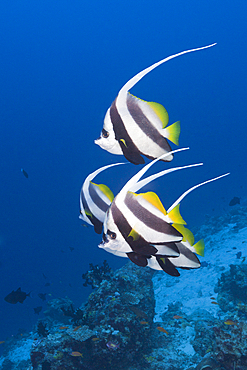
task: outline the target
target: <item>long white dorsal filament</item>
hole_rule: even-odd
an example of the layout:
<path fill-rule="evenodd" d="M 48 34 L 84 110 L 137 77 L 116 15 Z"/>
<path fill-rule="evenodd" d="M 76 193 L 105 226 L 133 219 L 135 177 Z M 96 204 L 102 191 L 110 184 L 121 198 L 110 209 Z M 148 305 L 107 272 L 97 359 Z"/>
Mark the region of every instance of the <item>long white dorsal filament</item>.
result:
<path fill-rule="evenodd" d="M 101 172 L 113 166 L 121 165 L 122 164 L 127 164 L 124 162 L 120 163 L 116 163 L 104 166 L 98 169 L 92 173 L 88 175 L 84 182 L 84 184 L 87 184 L 95 178 L 93 177 L 95 177 Z"/>
<path fill-rule="evenodd" d="M 215 181 L 230 174 L 231 173 L 228 173 L 224 174 L 215 178 L 205 181 L 192 187 L 183 193 L 173 204 L 167 211 L 167 213 L 168 213 L 180 203 L 185 197 L 187 195 L 195 189 L 210 182 Z"/>
<path fill-rule="evenodd" d="M 135 186 L 139 180 L 151 166 L 152 166 L 158 161 L 161 159 L 163 159 L 171 154 L 189 149 L 189 147 L 185 148 L 183 148 L 177 149 L 173 151 L 166 153 L 149 163 L 145 166 L 126 183 L 119 193 L 119 195 L 122 194 L 124 194 Z"/>
<path fill-rule="evenodd" d="M 194 164 L 177 167 L 165 170 L 150 176 L 140 181 L 132 187 L 131 187 L 130 191 L 135 192 L 136 192 L 152 181 L 160 177 L 170 173 L 178 170 L 185 169 L 189 168 L 203 165 L 203 163 L 197 163 L 199 164 Z"/>
<path fill-rule="evenodd" d="M 192 49 L 183 51 L 176 54 L 170 56 L 154 64 L 140 72 L 133 77 L 123 86 L 119 92 L 119 96 L 121 94 L 125 94 L 139 81 L 147 74 L 154 69 L 160 65 L 170 60 L 180 56 L 184 54 L 209 48 L 217 44 L 215 43 L 202 47 Z"/>

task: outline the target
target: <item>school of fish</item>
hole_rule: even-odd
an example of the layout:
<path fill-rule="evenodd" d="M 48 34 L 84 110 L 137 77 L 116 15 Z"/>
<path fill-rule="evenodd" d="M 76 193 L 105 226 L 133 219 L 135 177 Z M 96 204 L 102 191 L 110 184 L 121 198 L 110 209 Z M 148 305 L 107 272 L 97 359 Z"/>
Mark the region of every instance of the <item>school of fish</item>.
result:
<path fill-rule="evenodd" d="M 209 48 L 215 45 L 215 43 L 203 47 L 187 50 L 165 58 L 140 72 L 128 81 L 120 90 L 117 97 L 107 111 L 100 137 L 95 143 L 112 154 L 123 155 L 130 162 L 136 165 L 145 163 L 143 156 L 152 160 L 123 185 L 119 193 L 115 196 L 108 186 L 92 182 L 98 174 L 112 167 L 122 165 L 126 163 L 115 163 L 101 167 L 87 176 L 82 186 L 80 194 L 80 218 L 86 223 L 94 227 L 95 232 L 99 234 L 103 233 L 102 240 L 98 247 L 117 256 L 129 258 L 136 265 L 164 271 L 171 276 L 180 276 L 177 268 L 188 269 L 200 268 L 200 262 L 197 256 L 204 256 L 204 244 L 203 239 L 195 243 L 193 233 L 186 227 L 186 223 L 179 212 L 179 206 L 184 197 L 198 187 L 226 176 L 228 173 L 198 184 L 187 190 L 166 210 L 155 192 L 138 193 L 143 187 L 158 178 L 178 170 L 186 169 L 203 165 L 199 163 L 166 169 L 141 180 L 145 173 L 158 161 L 170 162 L 173 158 L 174 153 L 183 151 L 190 148 L 182 148 L 173 150 L 167 140 L 178 145 L 180 130 L 179 120 L 168 127 L 169 116 L 165 108 L 160 104 L 152 102 L 147 102 L 132 95 L 129 90 L 149 72 L 167 61 L 184 54 Z"/>

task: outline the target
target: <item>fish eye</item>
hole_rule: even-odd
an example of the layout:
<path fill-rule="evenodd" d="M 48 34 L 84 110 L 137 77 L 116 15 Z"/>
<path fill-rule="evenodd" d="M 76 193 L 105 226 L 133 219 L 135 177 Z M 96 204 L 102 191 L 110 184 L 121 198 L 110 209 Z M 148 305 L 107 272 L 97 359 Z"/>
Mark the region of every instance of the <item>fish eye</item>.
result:
<path fill-rule="evenodd" d="M 116 235 L 117 237 L 116 233 L 112 232 L 108 230 L 107 232 L 107 236 L 108 234 L 109 236 L 112 240 L 116 239 Z"/>
<path fill-rule="evenodd" d="M 107 131 L 103 128 L 102 131 L 102 135 L 105 139 L 106 138 L 109 136 L 109 132 Z"/>

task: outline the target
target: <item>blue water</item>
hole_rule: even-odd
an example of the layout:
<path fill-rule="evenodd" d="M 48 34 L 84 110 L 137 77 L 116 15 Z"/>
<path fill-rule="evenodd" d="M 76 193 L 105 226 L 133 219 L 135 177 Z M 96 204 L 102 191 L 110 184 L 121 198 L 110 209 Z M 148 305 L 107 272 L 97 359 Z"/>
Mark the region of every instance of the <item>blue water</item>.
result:
<path fill-rule="evenodd" d="M 0 3 L 0 170 L 1 176 L 0 253 L 0 311 L 1 315 L 0 340 L 25 330 L 30 330 L 37 320 L 33 308 L 41 305 L 46 308 L 37 293 L 48 293 L 47 298 L 70 297 L 78 307 L 91 291 L 83 286 L 82 273 L 87 271 L 89 263 L 100 264 L 106 258 L 111 268 L 119 268 L 126 260 L 108 254 L 97 247 L 101 237 L 90 228 L 83 227 L 79 217 L 79 194 L 81 185 L 87 175 L 99 167 L 125 159 L 107 153 L 93 143 L 101 131 L 105 113 L 122 85 L 136 73 L 166 56 L 185 50 L 217 42 L 213 48 L 182 56 L 161 66 L 148 75 L 132 89 L 132 93 L 145 100 L 157 101 L 165 106 L 170 116 L 170 122 L 181 121 L 180 146 L 190 146 L 190 151 L 177 154 L 172 165 L 205 162 L 203 167 L 174 173 L 151 184 L 149 188 L 157 192 L 167 208 L 184 191 L 194 184 L 229 171 L 232 175 L 197 190 L 186 198 L 181 205 L 181 212 L 190 227 L 203 223 L 206 215 L 220 214 L 229 210 L 229 202 L 233 196 L 246 197 L 246 84 L 247 80 L 246 63 L 246 1 L 158 1 L 137 0 L 133 1 L 48 1 L 12 0 Z M 130 164 L 124 168 L 113 168 L 99 176 L 96 182 L 106 183 L 115 193 L 140 168 Z M 19 287 L 32 294 L 21 304 L 12 305 L 4 301 L 6 294 Z M 159 163 L 152 171 L 156 171 L 172 164 Z M 21 168 L 28 173 L 29 179 L 24 177 Z M 43 286 L 48 282 L 52 284 L 48 287 Z"/>

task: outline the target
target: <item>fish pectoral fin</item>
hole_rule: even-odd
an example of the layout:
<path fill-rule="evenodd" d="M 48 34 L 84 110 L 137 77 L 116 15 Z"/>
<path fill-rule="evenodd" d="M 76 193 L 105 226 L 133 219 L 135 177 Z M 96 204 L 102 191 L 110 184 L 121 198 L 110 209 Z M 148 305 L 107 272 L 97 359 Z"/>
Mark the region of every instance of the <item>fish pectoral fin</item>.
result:
<path fill-rule="evenodd" d="M 169 259 L 163 256 L 157 256 L 156 259 L 158 263 L 162 269 L 164 271 L 168 274 L 172 276 L 180 276 L 180 274 L 174 266 L 170 261 Z"/>
<path fill-rule="evenodd" d="M 180 127 L 180 121 L 178 121 L 167 127 L 162 130 L 161 129 L 161 134 L 166 138 L 175 144 L 175 145 L 179 145 Z"/>
<path fill-rule="evenodd" d="M 132 163 L 137 165 L 138 164 L 144 164 L 145 162 L 145 161 L 138 151 L 131 149 L 126 143 L 124 139 L 120 139 L 119 142 L 119 144 L 122 150 L 123 154 L 128 161 Z"/>
<path fill-rule="evenodd" d="M 133 251 L 134 252 L 140 255 L 153 255 L 158 252 L 158 249 L 154 246 L 149 243 L 145 240 L 137 233 L 132 229 L 128 236 L 126 240 L 129 244 L 131 248 Z"/>
<path fill-rule="evenodd" d="M 204 257 L 204 251 L 205 247 L 204 240 L 202 239 L 195 244 L 193 246 L 197 254 L 203 257 Z"/>
<path fill-rule="evenodd" d="M 174 224 L 179 224 L 186 225 L 186 223 L 183 219 L 180 213 L 179 208 L 180 204 L 177 204 L 168 214 L 168 215 L 172 222 L 176 223 Z"/>
<path fill-rule="evenodd" d="M 133 241 L 135 241 L 139 239 L 140 235 L 133 229 L 132 229 L 127 237 L 127 238 L 131 237 Z"/>
<path fill-rule="evenodd" d="M 127 148 L 127 145 L 125 140 L 123 139 L 118 140 L 123 143 L 126 148 Z"/>
<path fill-rule="evenodd" d="M 88 216 L 91 220 L 93 217 L 93 216 L 91 212 L 87 209 L 85 209 L 85 213 L 87 217 Z"/>

